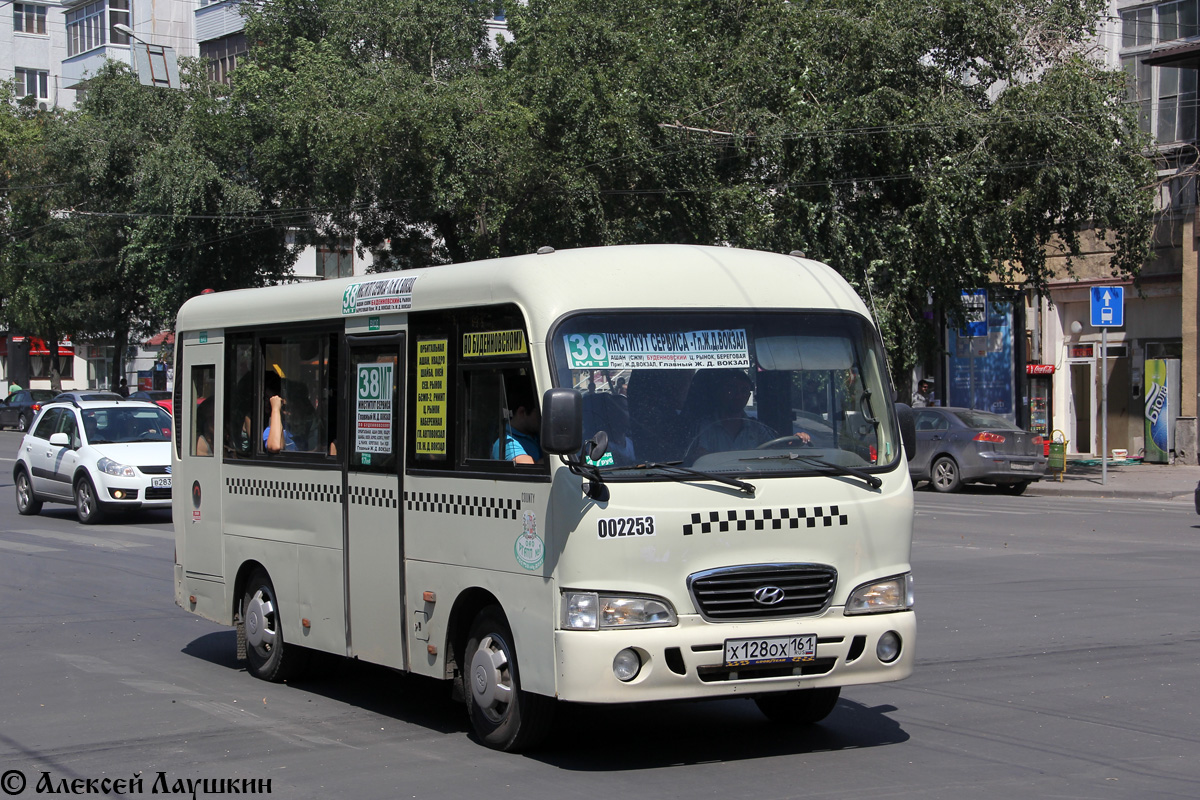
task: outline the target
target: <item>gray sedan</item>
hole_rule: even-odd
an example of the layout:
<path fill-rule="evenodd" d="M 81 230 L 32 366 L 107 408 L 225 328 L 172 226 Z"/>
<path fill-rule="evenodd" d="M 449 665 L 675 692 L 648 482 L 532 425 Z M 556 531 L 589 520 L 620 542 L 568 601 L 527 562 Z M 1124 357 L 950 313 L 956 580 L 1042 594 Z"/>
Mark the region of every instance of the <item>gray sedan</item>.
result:
<path fill-rule="evenodd" d="M 916 453 L 909 464 L 910 476 L 915 484 L 927 480 L 939 492 L 956 492 L 965 483 L 990 483 L 1012 494 L 1021 494 L 1030 483 L 1044 476 L 1047 466 L 1042 437 L 1023 430 L 998 415 L 965 408 L 914 408 L 917 439 Z"/>

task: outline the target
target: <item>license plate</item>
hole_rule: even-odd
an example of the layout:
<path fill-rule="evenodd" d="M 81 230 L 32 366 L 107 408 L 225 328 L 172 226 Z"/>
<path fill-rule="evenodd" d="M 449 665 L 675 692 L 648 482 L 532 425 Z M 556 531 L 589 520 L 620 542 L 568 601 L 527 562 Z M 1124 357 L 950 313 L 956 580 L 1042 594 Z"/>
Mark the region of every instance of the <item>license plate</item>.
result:
<path fill-rule="evenodd" d="M 155 477 L 151 479 L 151 486 L 154 488 L 172 488 L 172 477 Z"/>
<path fill-rule="evenodd" d="M 1023 463 L 1011 462 L 1009 467 L 1013 470 L 1024 471 L 1030 471 L 1034 469 L 1034 464 L 1029 464 Z"/>
<path fill-rule="evenodd" d="M 731 639 L 724 641 L 725 665 L 730 666 L 741 666 L 777 663 L 804 662 L 815 660 L 817 638 L 814 633 L 790 636 Z"/>

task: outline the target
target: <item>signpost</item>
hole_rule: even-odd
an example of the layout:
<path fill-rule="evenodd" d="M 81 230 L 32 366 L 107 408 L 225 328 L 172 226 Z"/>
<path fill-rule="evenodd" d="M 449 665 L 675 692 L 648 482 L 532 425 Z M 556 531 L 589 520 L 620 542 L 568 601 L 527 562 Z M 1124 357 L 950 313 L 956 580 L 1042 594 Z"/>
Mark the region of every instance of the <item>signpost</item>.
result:
<path fill-rule="evenodd" d="M 1097 286 L 1090 289 L 1090 308 L 1091 326 L 1101 328 L 1101 356 L 1102 402 L 1101 416 L 1102 424 L 1101 460 L 1102 468 L 1102 485 L 1107 485 L 1107 393 L 1108 385 L 1107 370 L 1108 328 L 1123 326 L 1123 302 L 1124 286 Z"/>
<path fill-rule="evenodd" d="M 971 409 L 976 409 L 975 380 L 975 338 L 988 336 L 988 298 L 986 289 L 962 290 L 962 300 L 965 311 L 965 317 L 964 324 L 959 333 L 960 337 L 969 338 L 970 359 L 969 363 L 970 367 L 969 377 Z"/>

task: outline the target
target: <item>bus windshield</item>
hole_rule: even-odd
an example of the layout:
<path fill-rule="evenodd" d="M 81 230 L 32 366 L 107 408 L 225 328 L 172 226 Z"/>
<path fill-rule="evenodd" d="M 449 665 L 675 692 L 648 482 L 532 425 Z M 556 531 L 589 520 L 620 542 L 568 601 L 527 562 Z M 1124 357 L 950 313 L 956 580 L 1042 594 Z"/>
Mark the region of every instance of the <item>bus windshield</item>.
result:
<path fill-rule="evenodd" d="M 876 471 L 895 465 L 899 455 L 898 434 L 881 344 L 873 325 L 858 315 L 841 312 L 742 312 L 589 313 L 565 319 L 550 337 L 556 385 L 576 388 L 584 394 L 584 440 L 603 430 L 608 435 L 608 452 L 595 463 L 605 469 L 607 480 L 666 476 L 670 464 L 718 474 L 812 474 L 846 469 Z"/>

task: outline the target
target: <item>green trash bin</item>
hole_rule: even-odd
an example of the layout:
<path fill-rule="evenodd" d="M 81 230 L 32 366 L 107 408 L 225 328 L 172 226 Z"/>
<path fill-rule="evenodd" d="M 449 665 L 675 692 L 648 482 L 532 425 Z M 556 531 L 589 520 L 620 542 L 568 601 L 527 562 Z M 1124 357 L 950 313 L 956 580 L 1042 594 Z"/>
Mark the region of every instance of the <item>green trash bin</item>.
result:
<path fill-rule="evenodd" d="M 1067 442 L 1065 440 L 1061 442 L 1052 441 L 1049 443 L 1048 456 L 1048 471 L 1059 473 L 1060 482 L 1065 471 Z"/>

